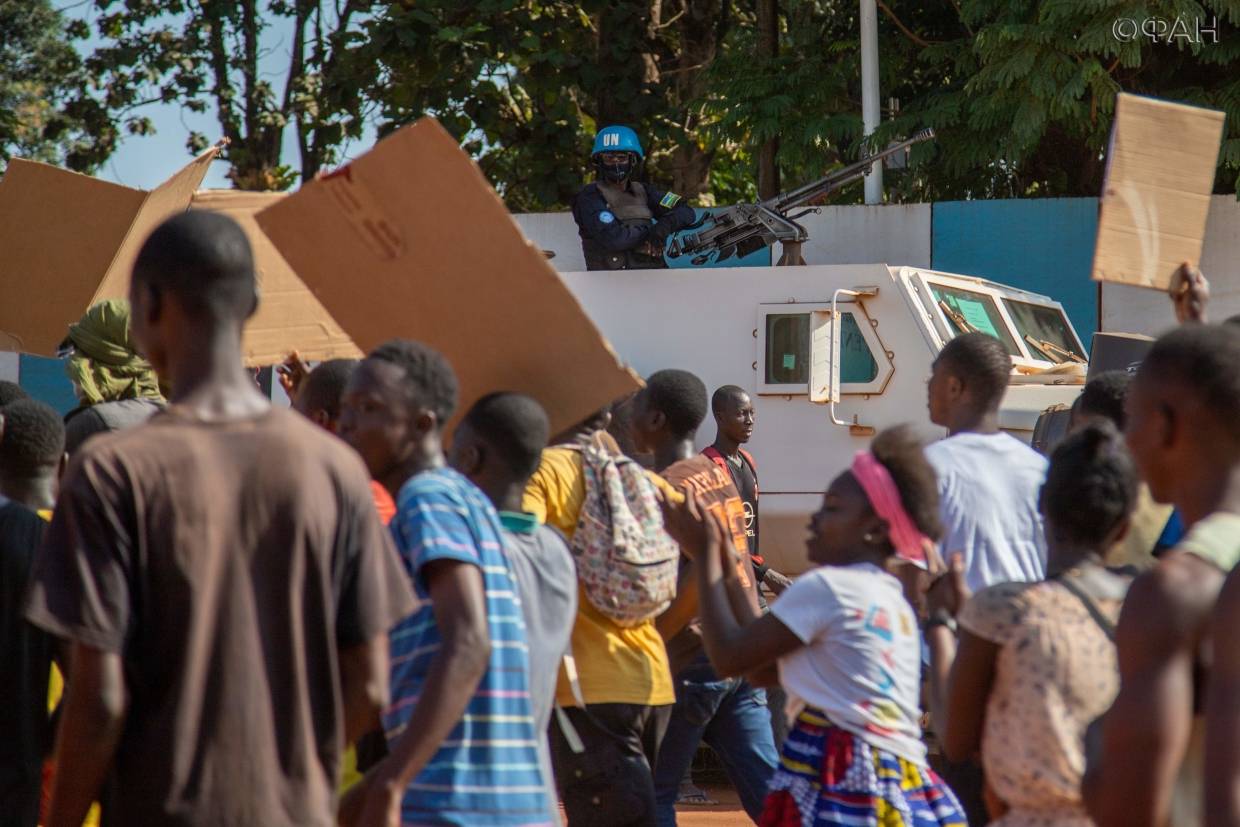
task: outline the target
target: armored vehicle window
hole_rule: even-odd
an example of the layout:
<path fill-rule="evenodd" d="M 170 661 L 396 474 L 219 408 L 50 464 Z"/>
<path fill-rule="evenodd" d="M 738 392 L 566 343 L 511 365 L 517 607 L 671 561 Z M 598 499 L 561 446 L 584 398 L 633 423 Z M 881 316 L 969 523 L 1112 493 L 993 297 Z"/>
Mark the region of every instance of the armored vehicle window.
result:
<path fill-rule="evenodd" d="M 1003 299 L 1004 303 L 1020 335 L 1028 346 L 1031 354 L 1036 358 L 1043 358 L 1053 362 L 1067 361 L 1065 351 L 1082 359 L 1086 358 L 1062 311 L 1056 308 L 1008 299 Z"/>
<path fill-rule="evenodd" d="M 795 314 L 771 314 L 767 316 L 765 372 L 765 384 L 808 384 L 808 363 L 810 330 L 810 314 Z"/>
<path fill-rule="evenodd" d="M 980 332 L 993 336 L 1002 342 L 1010 355 L 1019 357 L 1023 355 L 1013 338 L 993 299 L 982 293 L 931 283 L 930 287 L 935 301 L 957 335 L 972 332 Z"/>
<path fill-rule="evenodd" d="M 810 313 L 780 314 L 766 315 L 765 385 L 807 385 L 809 380 Z M 841 317 L 841 384 L 872 382 L 878 375 L 878 364 L 852 312 L 842 312 Z"/>

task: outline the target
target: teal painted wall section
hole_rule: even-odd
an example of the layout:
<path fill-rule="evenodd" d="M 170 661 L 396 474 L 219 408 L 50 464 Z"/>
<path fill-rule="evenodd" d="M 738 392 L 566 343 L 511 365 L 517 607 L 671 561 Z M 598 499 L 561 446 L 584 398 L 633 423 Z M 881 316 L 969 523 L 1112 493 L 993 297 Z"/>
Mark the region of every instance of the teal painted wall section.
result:
<path fill-rule="evenodd" d="M 21 354 L 18 380 L 23 389 L 34 398 L 49 404 L 63 414 L 73 409 L 78 405 L 72 384 L 67 377 L 65 371 L 65 363 L 61 360 Z"/>
<path fill-rule="evenodd" d="M 1097 226 L 1097 199 L 1090 198 L 946 202 L 933 204 L 932 233 L 932 269 L 987 278 L 1046 295 L 1061 301 L 1084 344 L 1088 347 L 1098 324 L 1098 286 L 1089 278 Z"/>

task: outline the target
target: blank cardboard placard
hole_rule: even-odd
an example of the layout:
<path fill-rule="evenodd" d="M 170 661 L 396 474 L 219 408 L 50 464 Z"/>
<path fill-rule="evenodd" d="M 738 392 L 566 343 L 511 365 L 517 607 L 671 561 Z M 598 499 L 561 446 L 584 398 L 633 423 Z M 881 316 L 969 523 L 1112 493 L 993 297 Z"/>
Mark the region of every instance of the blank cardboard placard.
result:
<path fill-rule="evenodd" d="M 53 357 L 67 334 L 69 323 L 77 320 L 88 308 L 144 200 L 146 193 L 48 165 L 15 158 L 10 161 L 0 186 L 0 288 L 0 349 Z"/>
<path fill-rule="evenodd" d="M 230 190 L 203 190 L 193 194 L 191 207 L 225 214 L 237 221 L 245 232 L 253 248 L 260 293 L 258 313 L 246 324 L 243 341 L 243 356 L 248 366 L 263 366 L 281 363 L 290 349 L 296 349 L 307 362 L 337 358 L 358 358 L 362 353 L 297 275 L 254 220 L 257 213 L 287 197 L 285 193 L 253 192 Z"/>
<path fill-rule="evenodd" d="M 1109 150 L 1092 272 L 1092 279 L 1166 290 L 1181 262 L 1199 263 L 1224 120 L 1222 112 L 1127 94 L 1119 94 Z"/>
<path fill-rule="evenodd" d="M 441 351 L 452 363 L 461 384 L 459 412 L 490 391 L 509 390 L 530 394 L 548 410 L 553 432 L 565 429 L 612 401 L 641 387 L 639 379 L 623 365 L 541 253 L 527 240 L 481 172 L 446 131 L 434 119 L 424 119 L 398 131 L 333 176 L 304 185 L 301 190 L 258 214 L 258 223 L 311 290 L 364 352 L 395 336 L 421 340 Z"/>
<path fill-rule="evenodd" d="M 161 186 L 149 192 L 109 183 L 46 164 L 13 158 L 0 184 L 0 324 L 0 349 L 53 357 L 67 334 L 69 324 L 78 320 L 96 300 L 126 296 L 132 262 L 147 232 L 170 214 L 185 210 L 218 150 L 214 148 L 196 158 Z"/>

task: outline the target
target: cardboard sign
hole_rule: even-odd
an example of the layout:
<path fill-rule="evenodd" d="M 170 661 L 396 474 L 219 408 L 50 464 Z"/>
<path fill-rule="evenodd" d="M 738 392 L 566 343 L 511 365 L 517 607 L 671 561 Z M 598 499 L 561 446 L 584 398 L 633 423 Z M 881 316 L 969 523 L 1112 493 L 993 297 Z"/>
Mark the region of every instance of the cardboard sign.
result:
<path fill-rule="evenodd" d="M 1196 265 L 1200 259 L 1224 120 L 1221 112 L 1122 93 L 1117 99 L 1115 120 L 1111 136 L 1092 273 L 1092 279 L 1168 290 L 1175 270 L 1186 260 Z"/>
<path fill-rule="evenodd" d="M 0 184 L 0 311 L 0 349 L 53 357 L 69 329 L 96 300 L 127 297 L 132 265 L 149 234 L 165 219 L 192 206 L 228 213 L 243 226 L 254 248 L 262 300 L 257 314 L 247 326 L 243 347 L 247 365 L 258 366 L 279 363 L 290 349 L 298 349 L 306 360 L 359 355 L 357 348 L 300 280 L 253 221 L 253 214 L 283 195 L 229 191 L 195 193 L 219 150 L 214 147 L 196 158 L 154 190 L 145 191 L 110 183 L 41 163 L 12 159 Z"/>
<path fill-rule="evenodd" d="M 421 340 L 441 351 L 451 362 L 461 383 L 459 413 L 489 391 L 511 390 L 530 394 L 547 409 L 554 433 L 575 424 L 612 401 L 640 388 L 640 380 L 622 364 L 539 250 L 526 239 L 496 193 L 454 139 L 434 119 L 424 119 L 385 138 L 369 152 L 329 178 L 305 184 L 300 191 L 258 213 L 258 224 L 353 341 L 365 352 L 394 336 Z"/>
<path fill-rule="evenodd" d="M 306 286 L 254 220 L 256 214 L 288 197 L 285 193 L 266 193 L 231 190 L 206 190 L 195 193 L 191 202 L 191 208 L 224 213 L 238 222 L 246 233 L 253 248 L 260 294 L 259 310 L 244 329 L 243 355 L 248 366 L 278 365 L 294 348 L 307 362 L 336 358 L 359 358 L 362 352 Z"/>

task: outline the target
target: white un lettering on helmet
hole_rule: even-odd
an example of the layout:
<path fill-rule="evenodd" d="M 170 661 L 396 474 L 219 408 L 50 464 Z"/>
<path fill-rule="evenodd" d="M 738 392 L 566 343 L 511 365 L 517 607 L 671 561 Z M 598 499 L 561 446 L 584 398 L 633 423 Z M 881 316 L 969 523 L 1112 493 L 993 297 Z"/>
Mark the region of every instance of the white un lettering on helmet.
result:
<path fill-rule="evenodd" d="M 605 134 L 603 137 L 604 146 L 619 146 L 620 140 L 620 135 L 612 133 L 614 134 Z"/>

